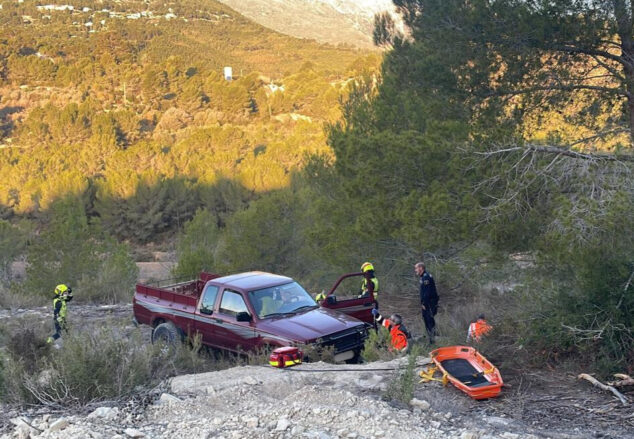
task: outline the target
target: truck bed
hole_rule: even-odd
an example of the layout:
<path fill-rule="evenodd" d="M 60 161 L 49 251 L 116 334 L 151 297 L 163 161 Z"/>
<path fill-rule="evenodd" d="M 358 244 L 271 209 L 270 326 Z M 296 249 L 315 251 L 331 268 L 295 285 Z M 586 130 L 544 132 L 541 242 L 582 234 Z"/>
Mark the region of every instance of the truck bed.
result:
<path fill-rule="evenodd" d="M 162 287 L 149 284 L 136 284 L 136 294 L 144 299 L 149 299 L 154 298 L 163 301 L 171 302 L 184 305 L 195 306 L 200 295 L 204 283 L 199 280 L 196 280 L 163 286 Z"/>
<path fill-rule="evenodd" d="M 171 283 L 167 281 L 145 284 L 137 284 L 136 287 L 135 299 L 147 303 L 151 303 L 163 309 L 163 311 L 172 314 L 173 310 L 177 310 L 181 313 L 194 313 L 199 298 L 203 288 L 207 281 L 219 277 L 218 275 L 210 273 L 201 273 L 199 279 L 182 282 Z M 136 315 L 139 323 L 150 324 L 151 314 L 138 309 Z"/>

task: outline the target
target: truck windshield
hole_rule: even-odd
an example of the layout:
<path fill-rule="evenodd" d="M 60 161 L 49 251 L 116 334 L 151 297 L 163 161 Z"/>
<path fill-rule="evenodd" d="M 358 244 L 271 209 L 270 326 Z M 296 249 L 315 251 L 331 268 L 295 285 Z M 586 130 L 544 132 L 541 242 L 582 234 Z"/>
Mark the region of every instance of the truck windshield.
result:
<path fill-rule="evenodd" d="M 249 298 L 259 318 L 271 317 L 275 315 L 290 314 L 303 311 L 314 308 L 318 306 L 312 297 L 296 282 L 285 284 L 249 292 Z"/>

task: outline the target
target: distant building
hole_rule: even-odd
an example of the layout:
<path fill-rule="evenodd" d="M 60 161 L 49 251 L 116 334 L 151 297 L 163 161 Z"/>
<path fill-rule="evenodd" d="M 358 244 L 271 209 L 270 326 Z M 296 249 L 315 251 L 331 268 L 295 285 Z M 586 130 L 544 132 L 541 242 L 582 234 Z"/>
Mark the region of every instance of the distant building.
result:
<path fill-rule="evenodd" d="M 283 85 L 279 86 L 273 83 L 266 85 L 270 91 L 270 93 L 280 92 L 284 92 L 285 88 L 285 86 Z"/>
<path fill-rule="evenodd" d="M 37 6 L 37 9 L 40 10 L 59 11 L 63 11 L 67 10 L 72 11 L 74 10 L 74 6 L 70 5 L 57 5 L 49 4 L 47 5 L 43 5 Z"/>
<path fill-rule="evenodd" d="M 233 79 L 232 71 L 232 67 L 228 66 L 227 66 L 225 67 L 224 68 L 224 76 L 225 80 L 230 81 Z"/>

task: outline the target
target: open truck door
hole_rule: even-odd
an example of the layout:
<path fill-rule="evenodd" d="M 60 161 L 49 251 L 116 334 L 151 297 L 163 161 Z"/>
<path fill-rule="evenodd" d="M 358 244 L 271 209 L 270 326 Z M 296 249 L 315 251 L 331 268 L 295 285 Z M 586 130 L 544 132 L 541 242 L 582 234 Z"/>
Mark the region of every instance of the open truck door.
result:
<path fill-rule="evenodd" d="M 360 272 L 358 273 L 350 273 L 342 275 L 328 292 L 325 298 L 321 303 L 321 307 L 336 310 L 356 318 L 366 323 L 373 324 L 374 320 L 371 310 L 375 307 L 376 301 L 374 293 L 370 296 L 364 297 L 358 297 L 364 274 Z"/>

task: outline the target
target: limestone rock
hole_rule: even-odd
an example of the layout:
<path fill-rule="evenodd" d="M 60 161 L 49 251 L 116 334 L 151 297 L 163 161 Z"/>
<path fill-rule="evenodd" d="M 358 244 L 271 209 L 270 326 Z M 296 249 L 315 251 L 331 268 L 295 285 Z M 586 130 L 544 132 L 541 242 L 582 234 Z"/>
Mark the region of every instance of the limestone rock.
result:
<path fill-rule="evenodd" d="M 162 404 L 176 404 L 181 402 L 183 401 L 179 398 L 173 395 L 166 393 L 162 393 L 160 397 L 159 402 Z"/>
<path fill-rule="evenodd" d="M 277 431 L 284 431 L 288 429 L 290 427 L 291 423 L 288 419 L 284 418 L 280 418 L 277 422 L 275 429 Z"/>
<path fill-rule="evenodd" d="M 138 430 L 133 428 L 128 428 L 124 430 L 124 432 L 128 437 L 135 438 L 141 438 L 145 437 L 145 434 Z"/>
<path fill-rule="evenodd" d="M 249 417 L 244 420 L 245 425 L 249 428 L 257 428 L 259 424 L 259 419 L 256 417 Z"/>
<path fill-rule="evenodd" d="M 424 400 L 420 400 L 416 398 L 414 398 L 408 403 L 413 407 L 418 408 L 423 411 L 427 411 L 430 407 L 430 403 Z"/>
<path fill-rule="evenodd" d="M 69 422 L 67 418 L 62 417 L 53 422 L 50 426 L 48 431 L 49 431 L 53 432 L 62 430 L 69 426 Z"/>
<path fill-rule="evenodd" d="M 116 419 L 119 414 L 119 407 L 99 407 L 89 414 L 88 417 L 90 419 L 101 418 L 110 421 Z"/>

